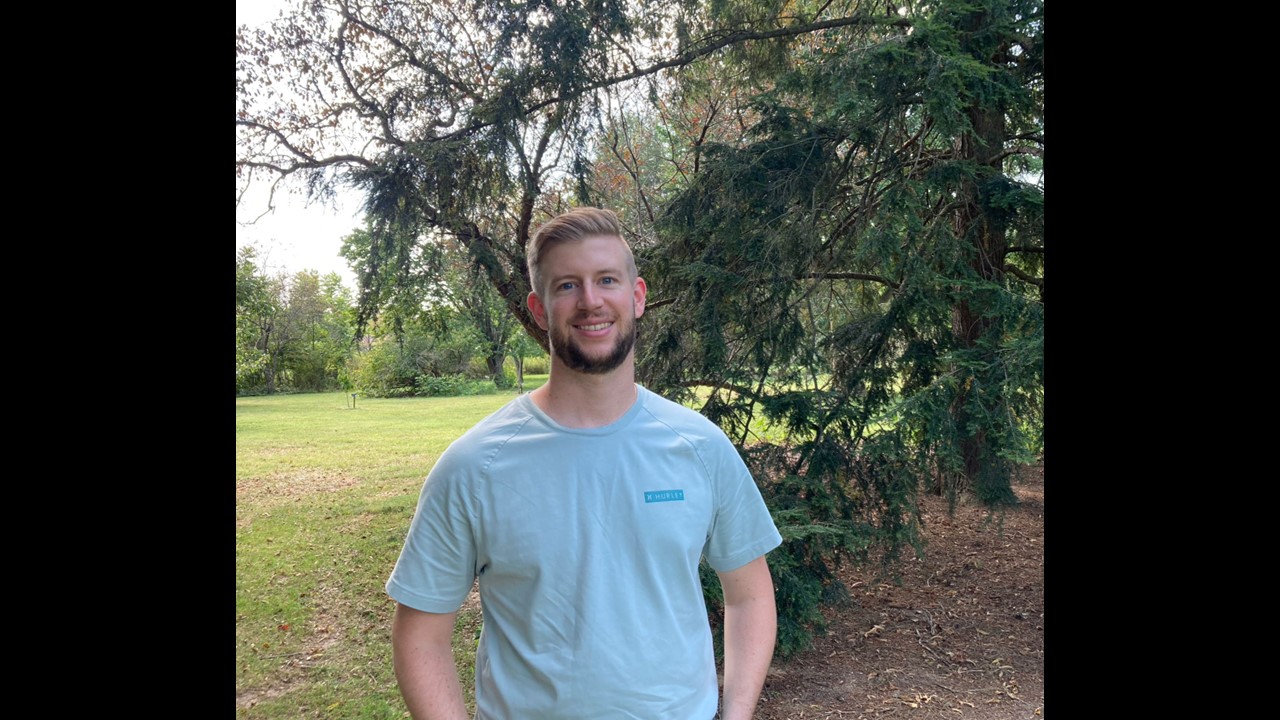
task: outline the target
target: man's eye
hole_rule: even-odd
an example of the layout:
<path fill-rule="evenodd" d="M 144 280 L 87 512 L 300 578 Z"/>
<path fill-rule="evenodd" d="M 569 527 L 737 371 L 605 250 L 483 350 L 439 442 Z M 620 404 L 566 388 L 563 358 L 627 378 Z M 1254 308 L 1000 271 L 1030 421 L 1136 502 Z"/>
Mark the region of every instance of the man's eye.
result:
<path fill-rule="evenodd" d="M 604 277 L 601 282 L 605 284 L 612 284 L 617 282 L 616 278 L 608 277 Z"/>
<path fill-rule="evenodd" d="M 575 285 L 573 282 L 564 282 L 559 287 L 560 290 L 572 290 Z"/>

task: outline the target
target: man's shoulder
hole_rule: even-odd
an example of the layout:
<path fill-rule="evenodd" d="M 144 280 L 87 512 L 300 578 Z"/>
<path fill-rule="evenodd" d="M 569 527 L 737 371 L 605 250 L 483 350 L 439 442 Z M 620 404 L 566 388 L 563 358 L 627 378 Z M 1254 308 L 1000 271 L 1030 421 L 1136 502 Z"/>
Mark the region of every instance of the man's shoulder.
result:
<path fill-rule="evenodd" d="M 644 408 L 650 416 L 679 433 L 694 436 L 728 440 L 722 430 L 710 420 L 696 411 L 640 386 L 640 392 L 645 393 Z"/>
<path fill-rule="evenodd" d="M 451 454 L 477 452 L 490 445 L 504 443 L 523 428 L 532 417 L 529 407 L 528 396 L 518 396 L 478 422 L 451 443 L 446 453 Z"/>
<path fill-rule="evenodd" d="M 431 468 L 429 476 L 439 482 L 457 483 L 481 478 L 511 439 L 521 433 L 532 416 L 528 409 L 528 400 L 526 396 L 519 396 L 478 422 L 450 443 Z"/>

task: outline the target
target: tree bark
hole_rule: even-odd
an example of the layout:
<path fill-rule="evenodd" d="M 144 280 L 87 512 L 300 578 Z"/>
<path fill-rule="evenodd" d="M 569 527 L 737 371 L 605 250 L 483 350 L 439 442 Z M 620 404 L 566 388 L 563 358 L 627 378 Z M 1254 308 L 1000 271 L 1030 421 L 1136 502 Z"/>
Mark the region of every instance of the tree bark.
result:
<path fill-rule="evenodd" d="M 966 238 L 974 245 L 970 264 L 976 275 L 987 284 L 1002 285 L 1008 244 L 1004 221 L 990 213 L 990 188 L 979 179 L 1000 174 L 1005 130 L 1005 111 L 1002 105 L 974 98 L 968 112 L 972 130 L 961 138 L 959 157 L 982 167 L 977 180 L 967 179 L 962 184 L 962 203 L 956 214 L 956 232 L 959 237 Z M 971 489 L 980 483 L 1009 485 L 1011 481 L 1009 470 L 1000 468 L 1000 460 L 986 431 L 981 429 L 961 439 L 964 486 Z M 967 294 L 959 300 L 954 311 L 953 330 L 960 346 L 968 350 L 978 347 L 980 340 L 999 329 L 993 325 L 995 313 L 987 312 L 985 297 Z M 967 427 L 982 427 L 984 423 L 971 421 L 970 415 L 978 388 L 967 381 L 952 406 L 955 425 L 963 433 Z M 977 37 L 991 22 L 988 12 L 976 11 L 969 16 L 969 39 Z M 986 65 L 998 64 L 1000 57 L 978 58 Z M 1007 53 L 1007 46 L 1002 46 L 994 53 L 998 56 Z M 991 364 L 998 360 L 993 356 L 987 359 Z"/>

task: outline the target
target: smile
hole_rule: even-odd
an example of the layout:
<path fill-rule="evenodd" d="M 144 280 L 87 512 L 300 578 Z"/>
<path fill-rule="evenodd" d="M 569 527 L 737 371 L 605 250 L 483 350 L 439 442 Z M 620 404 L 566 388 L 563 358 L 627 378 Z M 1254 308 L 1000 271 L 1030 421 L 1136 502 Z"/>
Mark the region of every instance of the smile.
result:
<path fill-rule="evenodd" d="M 586 331 L 595 331 L 605 329 L 612 325 L 612 322 L 604 322 L 590 325 L 580 325 L 576 326 L 578 329 Z"/>

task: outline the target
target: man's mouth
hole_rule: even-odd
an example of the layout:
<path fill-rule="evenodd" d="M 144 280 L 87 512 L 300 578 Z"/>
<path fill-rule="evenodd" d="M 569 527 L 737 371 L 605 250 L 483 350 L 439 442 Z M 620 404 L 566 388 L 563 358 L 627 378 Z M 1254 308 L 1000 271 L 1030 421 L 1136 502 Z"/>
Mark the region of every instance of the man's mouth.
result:
<path fill-rule="evenodd" d="M 605 329 L 612 325 L 612 322 L 601 322 L 599 323 L 584 325 L 576 325 L 575 327 L 584 331 L 596 331 Z"/>

